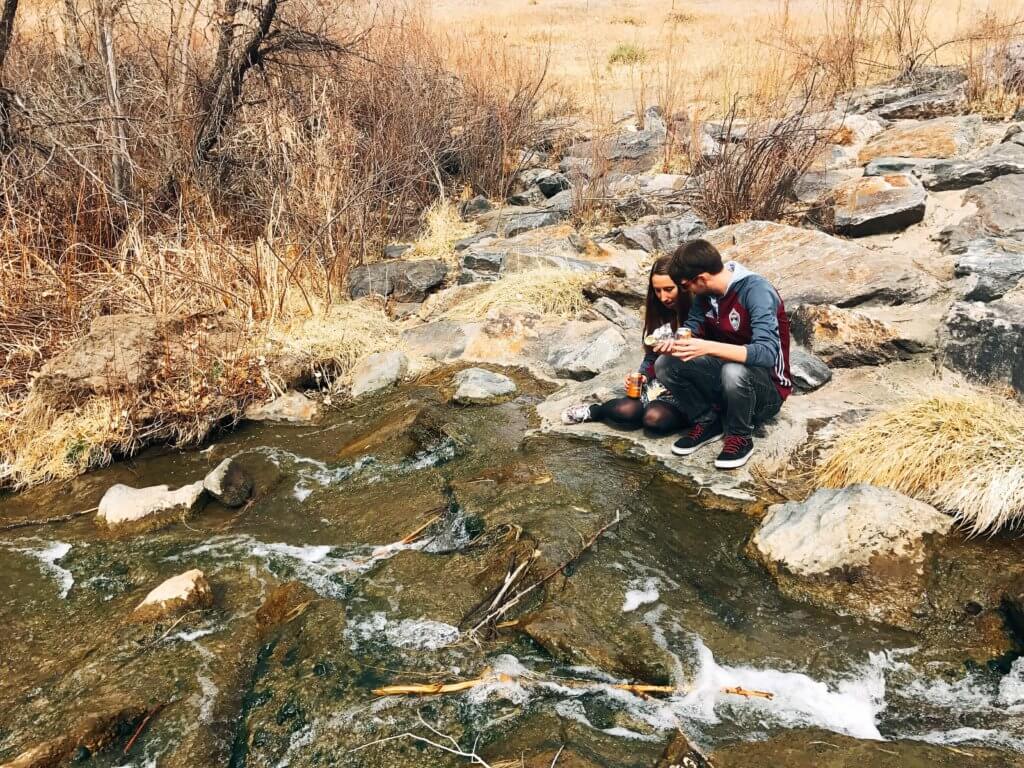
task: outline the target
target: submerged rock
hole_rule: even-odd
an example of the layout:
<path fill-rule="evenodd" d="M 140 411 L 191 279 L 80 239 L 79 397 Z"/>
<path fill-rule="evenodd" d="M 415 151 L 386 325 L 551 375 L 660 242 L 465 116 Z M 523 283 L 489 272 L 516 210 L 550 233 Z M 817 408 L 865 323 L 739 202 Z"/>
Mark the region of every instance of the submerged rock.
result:
<path fill-rule="evenodd" d="M 51 768 L 97 754 L 127 739 L 147 713 L 146 708 L 136 705 L 126 705 L 105 712 L 88 714 L 68 729 L 67 733 L 37 745 L 19 754 L 3 764 L 2 768 Z"/>
<path fill-rule="evenodd" d="M 908 174 L 889 174 L 884 176 L 866 177 L 843 183 L 831 193 L 832 224 L 836 232 L 847 236 L 858 237 L 901 230 L 923 220 L 925 212 L 926 193 L 920 181 Z"/>
<path fill-rule="evenodd" d="M 890 490 L 866 485 L 856 485 L 841 489 L 820 489 L 804 502 L 790 502 L 771 507 L 752 540 L 752 549 L 784 591 L 792 597 L 907 629 L 918 628 L 927 610 L 925 564 L 928 534 L 944 535 L 951 529 L 952 519 L 926 504 Z"/>
<path fill-rule="evenodd" d="M 555 658 L 566 663 L 590 665 L 616 676 L 659 685 L 671 684 L 675 662 L 674 658 L 656 643 L 647 625 L 630 623 L 617 627 L 611 632 L 594 625 L 591 619 L 578 613 L 576 609 L 562 605 L 552 605 L 527 618 L 523 625 L 524 631 Z"/>
<path fill-rule="evenodd" d="M 228 507 L 237 507 L 243 505 L 251 496 L 254 485 L 253 479 L 239 463 L 234 458 L 226 458 L 217 467 L 207 474 L 203 481 L 203 486 L 210 495 L 218 501 Z"/>
<path fill-rule="evenodd" d="M 277 421 L 301 423 L 313 421 L 317 417 L 319 410 L 318 404 L 300 392 L 292 390 L 266 403 L 255 403 L 245 410 L 245 418 L 251 421 Z"/>
<path fill-rule="evenodd" d="M 351 395 L 357 397 L 384 389 L 397 383 L 406 375 L 409 365 L 408 357 L 402 352 L 395 350 L 371 354 L 358 364 L 352 374 Z"/>
<path fill-rule="evenodd" d="M 203 572 L 198 569 L 193 569 L 166 580 L 148 594 L 132 613 L 132 620 L 138 622 L 147 622 L 156 621 L 192 610 L 211 607 L 213 603 L 213 593 Z"/>
<path fill-rule="evenodd" d="M 96 518 L 98 522 L 112 529 L 138 525 L 146 527 L 164 525 L 176 519 L 189 517 L 198 509 L 205 497 L 204 481 L 200 480 L 172 491 L 167 485 L 138 488 L 117 484 L 108 489 L 100 501 Z"/>
<path fill-rule="evenodd" d="M 831 367 L 851 367 L 861 365 L 879 365 L 893 360 L 907 358 L 910 345 L 901 339 L 893 328 L 885 323 L 853 310 L 844 310 L 832 305 L 805 305 L 798 306 L 790 315 L 791 331 L 794 338 Z"/>
<path fill-rule="evenodd" d="M 516 385 L 509 377 L 480 368 L 470 368 L 459 372 L 454 378 L 456 389 L 454 396 L 454 402 L 461 404 L 477 404 L 497 402 L 516 392 Z"/>
<path fill-rule="evenodd" d="M 720 228 L 704 234 L 704 238 L 716 245 L 725 259 L 734 259 L 768 279 L 777 289 L 787 304 L 806 303 L 851 306 L 870 300 L 885 303 L 899 303 L 922 300 L 936 293 L 938 286 L 935 280 L 915 266 L 910 256 L 892 252 L 869 250 L 857 244 L 816 231 L 763 221 L 752 221 Z"/>

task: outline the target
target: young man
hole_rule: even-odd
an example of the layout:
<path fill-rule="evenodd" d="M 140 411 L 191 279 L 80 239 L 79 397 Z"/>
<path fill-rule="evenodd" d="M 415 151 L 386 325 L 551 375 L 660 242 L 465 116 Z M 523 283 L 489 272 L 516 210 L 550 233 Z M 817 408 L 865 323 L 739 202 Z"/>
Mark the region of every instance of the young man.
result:
<path fill-rule="evenodd" d="M 780 295 L 768 281 L 733 261 L 724 265 L 717 249 L 707 241 L 697 239 L 683 244 L 674 253 L 669 270 L 672 279 L 695 296 L 685 327 L 692 331 L 692 338 L 667 341 L 654 348 L 660 355 L 655 364 L 656 378 L 671 392 L 694 426 L 672 449 L 676 455 L 690 455 L 707 443 L 724 438 L 724 445 L 714 464 L 721 469 L 738 468 L 747 462 L 753 449 L 752 435 L 755 425 L 775 416 L 792 388 L 789 361 L 789 323 Z"/>

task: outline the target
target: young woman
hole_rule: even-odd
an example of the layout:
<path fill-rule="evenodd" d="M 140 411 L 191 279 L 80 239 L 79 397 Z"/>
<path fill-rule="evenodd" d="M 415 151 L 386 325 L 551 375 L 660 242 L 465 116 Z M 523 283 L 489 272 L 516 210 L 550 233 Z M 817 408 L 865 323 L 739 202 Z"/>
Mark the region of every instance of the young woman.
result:
<path fill-rule="evenodd" d="M 686 419 L 669 392 L 660 387 L 654 387 L 661 390 L 653 399 L 622 397 L 598 404 L 580 404 L 569 407 L 562 415 L 563 423 L 572 424 L 594 421 L 600 421 L 625 429 L 645 428 L 649 433 L 660 436 L 671 434 L 686 425 Z M 691 298 L 689 293 L 680 289 L 667 273 L 672 256 L 661 256 L 653 263 L 650 274 L 644 312 L 643 338 L 668 323 L 674 331 L 686 320 L 690 309 Z M 643 344 L 645 355 L 638 371 L 647 378 L 646 389 L 650 390 L 655 383 L 654 363 L 659 355 L 650 346 Z"/>

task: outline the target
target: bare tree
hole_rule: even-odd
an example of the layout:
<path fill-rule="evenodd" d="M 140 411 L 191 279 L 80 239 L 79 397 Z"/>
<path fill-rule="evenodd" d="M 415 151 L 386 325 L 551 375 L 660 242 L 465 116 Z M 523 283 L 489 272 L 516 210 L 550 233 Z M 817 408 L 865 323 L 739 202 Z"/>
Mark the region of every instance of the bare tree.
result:
<path fill-rule="evenodd" d="M 114 145 L 111 164 L 111 187 L 118 200 L 125 201 L 130 193 L 131 158 L 129 154 L 127 132 L 127 121 L 123 111 L 113 39 L 114 22 L 122 6 L 122 0 L 98 0 L 95 10 L 96 43 L 103 66 L 104 82 L 106 91 L 109 131 Z"/>

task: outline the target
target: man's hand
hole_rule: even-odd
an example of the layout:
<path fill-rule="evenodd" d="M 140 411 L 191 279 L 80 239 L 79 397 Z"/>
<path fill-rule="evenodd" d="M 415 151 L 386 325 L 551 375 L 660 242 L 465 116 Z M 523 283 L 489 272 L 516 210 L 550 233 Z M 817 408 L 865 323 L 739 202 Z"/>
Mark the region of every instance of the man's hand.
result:
<path fill-rule="evenodd" d="M 715 343 L 702 338 L 693 337 L 689 338 L 675 340 L 671 345 L 670 355 L 684 361 L 689 361 L 710 354 L 714 354 Z"/>

